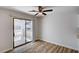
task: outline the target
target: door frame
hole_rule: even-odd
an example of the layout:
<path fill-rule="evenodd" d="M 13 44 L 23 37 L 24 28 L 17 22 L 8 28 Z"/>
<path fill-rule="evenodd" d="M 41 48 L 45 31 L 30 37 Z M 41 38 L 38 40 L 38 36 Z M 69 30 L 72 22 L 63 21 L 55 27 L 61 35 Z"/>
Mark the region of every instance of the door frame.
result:
<path fill-rule="evenodd" d="M 28 43 L 32 42 L 34 40 L 27 42 L 26 43 L 26 39 L 25 39 L 25 43 L 22 44 L 15 47 L 14 44 L 14 35 L 15 37 L 14 33 L 15 35 L 14 30 L 14 20 L 17 19 L 21 20 L 25 20 L 25 26 L 26 24 L 26 20 L 32 21 L 32 38 L 33 36 L 33 21 L 29 19 L 19 18 L 15 17 L 14 19 L 13 17 L 13 49 L 19 47 Z M 25 27 L 25 32 L 26 30 L 26 25 Z M 26 38 L 26 32 L 25 34 L 25 38 Z"/>

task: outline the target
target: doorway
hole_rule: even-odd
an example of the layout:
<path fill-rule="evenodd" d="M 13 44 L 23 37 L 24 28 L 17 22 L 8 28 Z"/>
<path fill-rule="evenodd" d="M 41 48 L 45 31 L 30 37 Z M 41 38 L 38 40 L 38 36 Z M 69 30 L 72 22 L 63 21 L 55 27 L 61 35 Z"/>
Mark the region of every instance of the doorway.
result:
<path fill-rule="evenodd" d="M 32 22 L 33 21 L 26 19 L 28 20 L 20 19 L 14 19 L 14 40 L 13 47 L 16 47 L 24 44 L 32 41 L 33 39 L 33 34 L 32 36 L 33 32 L 33 30 L 32 27 L 33 29 Z"/>

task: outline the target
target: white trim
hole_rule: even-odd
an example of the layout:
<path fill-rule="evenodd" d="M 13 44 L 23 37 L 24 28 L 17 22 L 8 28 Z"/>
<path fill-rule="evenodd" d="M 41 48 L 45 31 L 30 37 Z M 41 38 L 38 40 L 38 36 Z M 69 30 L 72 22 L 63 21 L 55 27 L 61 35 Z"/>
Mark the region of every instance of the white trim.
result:
<path fill-rule="evenodd" d="M 13 49 L 14 48 L 10 48 L 2 51 L 0 51 L 0 53 L 4 53 L 8 51 Z"/>
<path fill-rule="evenodd" d="M 59 43 L 47 41 L 48 40 L 42 40 L 48 42 L 52 44 L 55 44 L 61 46 L 68 48 L 79 51 L 79 49 L 71 47 L 72 46 L 67 46 Z"/>

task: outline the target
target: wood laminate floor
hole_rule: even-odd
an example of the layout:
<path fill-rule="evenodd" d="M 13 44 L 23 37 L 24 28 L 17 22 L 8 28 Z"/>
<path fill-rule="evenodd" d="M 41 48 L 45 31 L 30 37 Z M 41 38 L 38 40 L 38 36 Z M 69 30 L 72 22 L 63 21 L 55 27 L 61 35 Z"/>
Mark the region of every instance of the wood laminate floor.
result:
<path fill-rule="evenodd" d="M 27 44 L 14 49 L 11 51 L 8 52 L 10 53 L 78 53 L 78 51 L 64 47 L 57 45 L 53 44 L 43 41 L 37 41 L 33 43 L 33 42 Z"/>

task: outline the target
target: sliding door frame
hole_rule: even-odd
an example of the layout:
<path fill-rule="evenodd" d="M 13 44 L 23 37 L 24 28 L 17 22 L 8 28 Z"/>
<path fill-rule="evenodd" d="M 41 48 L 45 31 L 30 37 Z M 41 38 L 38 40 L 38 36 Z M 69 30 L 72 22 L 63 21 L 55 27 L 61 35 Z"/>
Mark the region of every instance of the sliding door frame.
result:
<path fill-rule="evenodd" d="M 19 18 L 15 17 L 14 19 L 13 17 L 13 49 L 19 47 L 28 43 L 32 42 L 34 40 L 27 42 L 26 37 L 26 25 L 25 28 L 25 43 L 17 46 L 15 48 L 14 43 L 15 43 L 14 40 L 15 33 L 14 30 L 14 20 L 17 19 L 21 20 L 25 20 L 25 26 L 26 24 L 27 19 L 28 21 L 32 21 L 32 38 L 33 36 L 33 21 L 29 19 Z"/>

